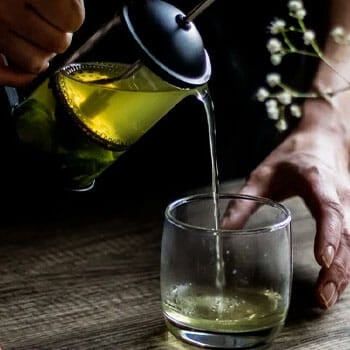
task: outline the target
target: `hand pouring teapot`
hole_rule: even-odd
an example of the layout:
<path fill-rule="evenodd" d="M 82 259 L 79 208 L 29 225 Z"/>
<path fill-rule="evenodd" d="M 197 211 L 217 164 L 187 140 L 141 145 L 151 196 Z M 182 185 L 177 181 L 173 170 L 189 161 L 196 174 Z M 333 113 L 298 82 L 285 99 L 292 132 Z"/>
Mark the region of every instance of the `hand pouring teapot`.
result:
<path fill-rule="evenodd" d="M 43 82 L 31 95 L 14 110 L 15 127 L 19 143 L 38 152 L 53 165 L 60 182 L 65 188 L 76 191 L 90 190 L 94 185 L 95 179 L 170 110 L 186 96 L 193 95 L 208 82 L 211 72 L 210 61 L 200 35 L 192 21 L 193 17 L 212 1 L 204 1 L 187 16 L 177 8 L 161 0 L 134 0 L 123 6 L 121 19 L 132 42 L 138 50 L 139 58 L 134 64 L 117 63 L 113 62 L 73 63 L 65 66 Z"/>

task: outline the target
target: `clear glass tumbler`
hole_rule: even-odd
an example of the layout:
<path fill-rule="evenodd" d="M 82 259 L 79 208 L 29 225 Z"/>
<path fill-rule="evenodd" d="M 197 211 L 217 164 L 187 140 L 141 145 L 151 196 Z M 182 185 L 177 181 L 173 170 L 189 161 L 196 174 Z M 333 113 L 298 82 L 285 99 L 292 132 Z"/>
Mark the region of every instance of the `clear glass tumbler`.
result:
<path fill-rule="evenodd" d="M 281 204 L 265 198 L 234 194 L 221 194 L 216 197 L 211 194 L 197 194 L 174 201 L 166 207 L 161 250 L 161 289 L 162 307 L 167 327 L 171 333 L 185 342 L 202 347 L 228 349 L 260 348 L 269 344 L 276 336 L 284 324 L 288 310 L 290 301 L 292 274 L 291 216 L 289 210 Z M 229 204 L 234 214 L 234 229 L 221 229 L 219 215 L 224 212 Z"/>

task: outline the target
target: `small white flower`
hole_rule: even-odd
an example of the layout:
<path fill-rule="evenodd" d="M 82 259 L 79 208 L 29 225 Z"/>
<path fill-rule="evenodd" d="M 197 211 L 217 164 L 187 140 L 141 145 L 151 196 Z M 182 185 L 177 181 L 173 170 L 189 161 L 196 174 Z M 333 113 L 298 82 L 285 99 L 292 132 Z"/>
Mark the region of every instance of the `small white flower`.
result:
<path fill-rule="evenodd" d="M 325 90 L 324 88 L 324 91 L 321 91 L 322 94 L 327 97 L 331 97 L 333 96 L 335 92 L 334 89 L 333 89 L 329 87 L 328 86 Z"/>
<path fill-rule="evenodd" d="M 276 73 L 271 73 L 267 75 L 266 80 L 268 84 L 270 87 L 274 87 L 281 83 L 281 78 L 280 74 Z"/>
<path fill-rule="evenodd" d="M 300 19 L 301 20 L 305 18 L 306 14 L 306 10 L 305 9 L 301 9 L 297 11 L 296 11 L 295 15 L 297 19 Z"/>
<path fill-rule="evenodd" d="M 279 116 L 278 102 L 274 99 L 270 99 L 265 102 L 265 103 L 267 115 L 269 119 L 274 120 L 278 120 Z"/>
<path fill-rule="evenodd" d="M 282 48 L 282 44 L 281 41 L 275 38 L 271 38 L 268 42 L 267 44 L 267 48 L 270 53 L 273 54 L 281 52 Z"/>
<path fill-rule="evenodd" d="M 279 116 L 279 109 L 277 108 L 275 109 L 267 110 L 267 115 L 270 120 L 278 120 Z"/>
<path fill-rule="evenodd" d="M 276 127 L 279 131 L 283 131 L 287 130 L 288 126 L 288 125 L 285 119 L 281 119 L 276 123 Z"/>
<path fill-rule="evenodd" d="M 272 54 L 270 58 L 272 65 L 277 66 L 281 63 L 282 59 L 282 55 L 280 54 Z"/>
<path fill-rule="evenodd" d="M 278 120 L 279 116 L 279 110 L 277 106 L 277 105 L 274 107 L 272 107 L 266 108 L 267 115 L 269 119 L 274 120 Z"/>
<path fill-rule="evenodd" d="M 341 41 L 343 40 L 345 33 L 344 28 L 340 26 L 337 26 L 331 30 L 330 34 L 336 42 Z"/>
<path fill-rule="evenodd" d="M 277 34 L 281 32 L 285 29 L 286 23 L 284 20 L 280 19 L 275 19 L 271 24 L 270 29 L 270 33 L 273 34 Z"/>
<path fill-rule="evenodd" d="M 270 99 L 265 102 L 266 108 L 267 110 L 272 109 L 276 109 L 278 106 L 278 102 L 274 99 Z"/>
<path fill-rule="evenodd" d="M 290 112 L 293 117 L 300 118 L 302 116 L 302 112 L 300 106 L 295 104 L 292 104 L 290 107 Z"/>
<path fill-rule="evenodd" d="M 284 92 L 279 93 L 277 97 L 278 101 L 282 104 L 285 105 L 289 105 L 291 103 L 292 99 L 292 95 L 288 92 L 286 91 L 282 91 Z"/>
<path fill-rule="evenodd" d="M 256 96 L 258 100 L 258 101 L 263 102 L 270 96 L 268 95 L 270 95 L 268 90 L 264 88 L 260 88 L 257 92 Z"/>
<path fill-rule="evenodd" d="M 290 2 L 289 0 L 288 6 L 289 10 L 295 13 L 296 12 L 302 9 L 303 9 L 303 5 L 301 1 L 295 0 L 291 0 Z"/>
<path fill-rule="evenodd" d="M 315 38 L 315 34 L 314 31 L 310 30 L 306 30 L 308 31 L 305 31 L 303 37 L 305 46 L 306 45 L 310 45 Z"/>

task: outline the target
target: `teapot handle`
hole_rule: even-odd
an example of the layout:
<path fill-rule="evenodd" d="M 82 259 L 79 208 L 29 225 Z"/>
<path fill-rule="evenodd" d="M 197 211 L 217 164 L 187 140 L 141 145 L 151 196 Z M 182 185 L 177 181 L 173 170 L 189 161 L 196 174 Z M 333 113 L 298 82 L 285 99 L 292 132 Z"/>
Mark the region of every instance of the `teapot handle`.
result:
<path fill-rule="evenodd" d="M 1 106 L 6 106 L 5 109 L 6 113 L 11 114 L 12 114 L 13 110 L 18 106 L 20 101 L 18 93 L 15 87 L 4 86 L 0 88 L 0 101 L 2 101 Z"/>

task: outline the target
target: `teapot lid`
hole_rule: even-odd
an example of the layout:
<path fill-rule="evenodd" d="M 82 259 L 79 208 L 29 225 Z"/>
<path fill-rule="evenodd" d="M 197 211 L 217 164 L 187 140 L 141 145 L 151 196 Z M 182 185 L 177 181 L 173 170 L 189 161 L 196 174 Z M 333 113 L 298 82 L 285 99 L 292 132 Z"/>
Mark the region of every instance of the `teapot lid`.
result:
<path fill-rule="evenodd" d="M 162 0 L 134 0 L 123 6 L 122 18 L 129 32 L 140 50 L 141 60 L 150 68 L 163 79 L 180 87 L 194 87 L 203 85 L 209 80 L 211 73 L 211 66 L 209 57 L 203 45 L 202 39 L 197 29 L 194 24 L 186 19 L 186 15 L 174 6 Z"/>

